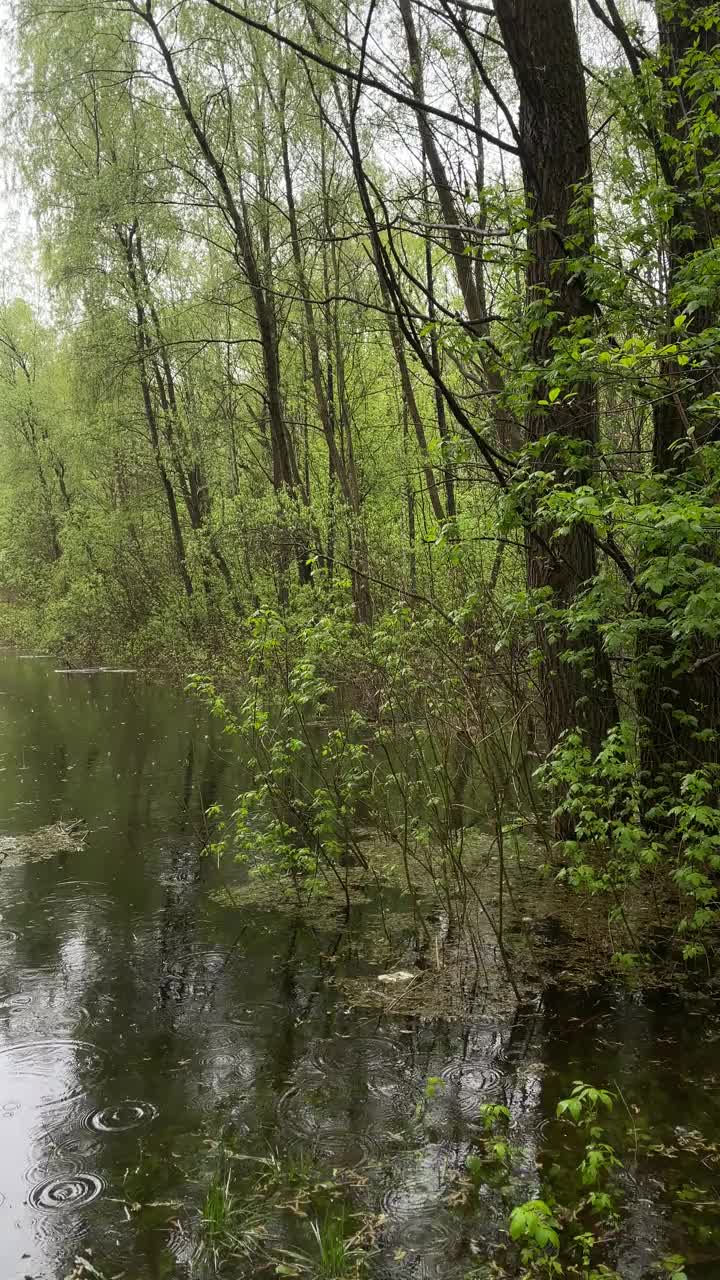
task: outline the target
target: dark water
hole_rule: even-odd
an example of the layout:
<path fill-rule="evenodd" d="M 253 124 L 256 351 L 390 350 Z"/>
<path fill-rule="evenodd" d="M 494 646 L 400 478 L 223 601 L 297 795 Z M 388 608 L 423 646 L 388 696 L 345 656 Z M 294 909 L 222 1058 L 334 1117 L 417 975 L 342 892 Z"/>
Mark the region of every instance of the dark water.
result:
<path fill-rule="evenodd" d="M 453 1203 L 453 1193 L 477 1135 L 477 1107 L 484 1101 L 503 1101 L 512 1112 L 511 1138 L 521 1151 L 518 1196 L 535 1194 L 555 1103 L 577 1078 L 621 1087 L 634 1122 L 671 1150 L 626 1163 L 624 1226 L 613 1249 L 621 1276 L 640 1277 L 661 1253 L 678 1249 L 693 1257 L 695 1277 L 720 1277 L 720 1247 L 713 1244 L 719 1168 L 707 1143 L 720 1138 L 719 1013 L 707 996 L 684 1008 L 666 997 L 617 992 L 547 999 L 503 1019 L 479 1009 L 472 1026 L 387 1016 L 349 1008 L 333 977 L 361 965 L 357 934 L 350 942 L 342 921 L 314 930 L 272 910 L 238 913 L 213 901 L 219 871 L 202 854 L 205 808 L 231 798 L 238 778 L 215 729 L 192 700 L 129 675 L 60 675 L 48 659 L 0 656 L 0 834 L 26 833 L 61 819 L 84 818 L 90 833 L 83 852 L 0 866 L 0 1280 L 62 1280 L 80 1248 L 92 1247 L 97 1265 L 132 1280 L 190 1275 L 188 1241 L 223 1141 L 247 1155 L 311 1157 L 325 1170 L 350 1169 L 368 1212 L 381 1212 L 372 1276 L 463 1277 L 502 1233 L 512 1200 L 485 1187 L 471 1204 Z M 416 1111 L 429 1075 L 446 1080 L 419 1120 Z M 682 1196 L 690 1183 L 702 1193 L 702 1213 Z"/>

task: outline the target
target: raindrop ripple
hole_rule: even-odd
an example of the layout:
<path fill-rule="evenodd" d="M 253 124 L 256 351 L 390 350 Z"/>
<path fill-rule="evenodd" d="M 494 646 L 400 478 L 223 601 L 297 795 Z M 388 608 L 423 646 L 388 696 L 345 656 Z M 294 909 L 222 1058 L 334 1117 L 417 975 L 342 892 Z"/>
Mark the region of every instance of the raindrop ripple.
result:
<path fill-rule="evenodd" d="M 85 1206 L 100 1196 L 105 1185 L 102 1179 L 94 1174 L 78 1174 L 71 1177 L 62 1177 L 52 1178 L 38 1184 L 29 1192 L 28 1201 L 32 1207 L 44 1211 L 52 1211 Z"/>
<path fill-rule="evenodd" d="M 96 1109 L 86 1116 L 84 1122 L 86 1127 L 98 1132 L 107 1133 L 121 1133 L 137 1128 L 152 1121 L 157 1116 L 157 1109 L 152 1103 L 135 1100 L 124 1100 L 115 1104 Z"/>

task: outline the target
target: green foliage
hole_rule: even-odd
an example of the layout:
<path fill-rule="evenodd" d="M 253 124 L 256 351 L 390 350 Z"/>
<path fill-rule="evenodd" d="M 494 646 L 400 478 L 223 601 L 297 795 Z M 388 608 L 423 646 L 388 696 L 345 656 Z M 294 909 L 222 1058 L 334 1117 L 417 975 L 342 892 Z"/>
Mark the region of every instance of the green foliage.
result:
<path fill-rule="evenodd" d="M 496 1127 L 510 1120 L 510 1112 L 508 1108 L 502 1104 L 492 1103 L 485 1103 L 480 1106 L 480 1114 L 483 1126 L 486 1131 L 491 1131 Z"/>
<path fill-rule="evenodd" d="M 533 1164 L 537 1166 L 528 1183 L 527 1152 L 510 1146 L 499 1182 L 497 1168 L 485 1155 L 474 1152 L 468 1157 L 466 1176 L 474 1198 L 463 1200 L 463 1206 L 477 1205 L 490 1187 L 508 1202 L 508 1236 L 512 1249 L 501 1248 L 468 1275 L 468 1280 L 487 1280 L 491 1277 L 521 1276 L 523 1280 L 557 1277 L 578 1280 L 620 1280 L 610 1264 L 615 1246 L 624 1239 L 623 1192 L 637 1156 L 638 1135 L 634 1122 L 625 1133 L 615 1110 L 619 1099 L 630 1117 L 634 1113 L 623 1096 L 610 1089 L 576 1080 L 568 1096 L 558 1100 L 554 1120 L 543 1132 L 543 1148 L 532 1147 Z M 660 1259 L 650 1270 L 682 1279 L 685 1274 L 683 1257 L 674 1255 Z M 484 1112 L 487 1133 L 495 1123 L 511 1124 L 513 1115 L 495 1104 Z M 707 1194 L 691 1187 L 682 1193 L 691 1201 Z M 488 1145 L 485 1136 L 479 1142 L 479 1153 Z M 575 1168 L 570 1167 L 576 1150 L 580 1158 Z M 614 1127 L 613 1143 L 604 1124 Z M 520 1199 L 518 1193 L 533 1191 L 527 1199 Z"/>
<path fill-rule="evenodd" d="M 601 1110 L 612 1111 L 614 1095 L 609 1091 L 595 1088 L 577 1080 L 574 1084 L 570 1097 L 561 1100 L 558 1104 L 556 1112 L 558 1119 L 566 1115 L 576 1124 L 589 1129 L 592 1133 L 595 1128 L 597 1117 Z"/>
<path fill-rule="evenodd" d="M 513 1241 L 527 1241 L 522 1253 L 522 1262 L 527 1263 L 534 1258 L 542 1257 L 547 1250 L 556 1251 L 559 1247 L 558 1221 L 553 1217 L 550 1207 L 543 1200 L 535 1199 L 515 1207 L 510 1216 L 510 1236 Z M 554 1269 L 554 1258 L 547 1257 L 546 1262 L 549 1275 Z"/>
<path fill-rule="evenodd" d="M 675 922 L 681 935 L 691 935 L 682 950 L 686 960 L 704 954 L 704 936 L 711 937 L 716 922 L 717 874 L 720 869 L 720 822 L 715 798 L 720 778 L 717 764 L 707 764 L 688 773 L 676 766 L 665 779 L 644 780 L 638 766 L 635 727 L 624 723 L 611 733 L 594 759 L 579 733 L 567 736 L 541 771 L 541 782 L 561 798 L 556 812 L 571 819 L 574 837 L 560 843 L 565 865 L 558 874 L 578 888 L 611 896 L 615 911 L 623 918 L 623 894 L 630 888 L 664 873 L 679 891 L 687 909 Z"/>
<path fill-rule="evenodd" d="M 218 1173 L 212 1179 L 207 1189 L 200 1213 L 193 1258 L 196 1268 L 208 1267 L 214 1272 L 219 1271 L 230 1262 L 247 1261 L 255 1256 L 263 1237 L 262 1217 L 256 1205 L 239 1197 L 232 1189 L 232 1178 L 230 1173 Z"/>
<path fill-rule="evenodd" d="M 425 1097 L 428 1101 L 432 1101 L 438 1092 L 446 1088 L 447 1082 L 441 1077 L 430 1076 L 426 1081 L 424 1091 Z"/>
<path fill-rule="evenodd" d="M 235 811 L 218 817 L 214 852 L 231 852 L 258 875 L 281 876 L 303 902 L 331 883 L 351 902 L 351 868 L 367 868 L 362 839 L 369 829 L 394 848 L 417 918 L 421 882 L 468 935 L 488 923 L 515 994 L 519 989 L 503 938 L 506 854 L 522 826 L 550 843 L 544 796 L 549 796 L 568 882 L 608 897 L 629 938 L 618 939 L 618 967 L 638 969 L 647 949 L 630 923 L 626 896 L 648 884 L 679 922 L 686 959 L 710 959 L 716 917 L 720 580 L 718 141 L 718 7 L 664 4 L 657 32 L 635 16 L 594 82 L 587 145 L 596 181 L 562 150 L 535 157 L 536 178 L 558 207 L 539 210 L 513 170 L 479 155 L 467 182 L 467 148 L 479 145 L 472 121 L 495 111 L 517 50 L 494 38 L 490 53 L 421 5 L 418 40 L 437 80 L 462 112 L 433 160 L 411 105 L 347 117 L 330 67 L 316 68 L 313 94 L 292 51 L 210 6 L 185 5 L 179 14 L 67 4 L 60 16 L 29 0 L 16 11 L 17 72 L 7 96 L 9 158 L 33 208 L 45 301 L 34 309 L 7 288 L 0 304 L 0 597 L 2 633 L 81 660 L 110 657 L 205 674 L 193 680 L 250 764 Z M 292 16 L 300 46 L 317 42 L 329 64 L 352 65 L 365 38 L 349 12 Z M 497 913 L 489 908 L 467 854 L 466 830 L 484 824 L 498 871 Z M 527 778 L 531 752 L 545 759 L 539 800 Z M 389 127 L 407 137 L 407 166 L 395 166 Z M 398 66 L 415 58 L 401 29 Z"/>
<path fill-rule="evenodd" d="M 348 626 L 342 615 L 295 626 L 268 609 L 250 617 L 247 650 L 249 689 L 235 714 L 208 677 L 194 676 L 189 684 L 223 722 L 225 733 L 242 741 L 248 768 L 256 773 L 259 783 L 243 792 L 228 824 L 224 819 L 218 826 L 219 839 L 209 848 L 217 857 L 229 850 L 239 862 L 252 862 L 254 873 L 289 875 L 300 891 L 322 869 L 337 877 L 351 856 L 364 863 L 358 840 L 358 811 L 368 801 L 370 779 L 366 745 L 356 739 L 364 724 L 361 715 L 349 711 L 342 728 L 331 728 L 319 735 L 315 727 L 326 712 L 334 693 L 326 667 L 328 657 L 343 640 Z M 281 659 L 283 671 L 279 688 L 274 688 L 277 658 Z"/>
<path fill-rule="evenodd" d="M 357 1280 L 367 1273 L 368 1251 L 358 1234 L 350 1235 L 349 1224 L 344 1211 L 340 1209 L 328 1213 L 321 1219 L 315 1219 L 310 1224 L 312 1247 L 307 1252 L 287 1249 L 280 1251 L 283 1260 L 275 1263 L 274 1273 L 279 1276 L 310 1276 L 317 1280 Z"/>
<path fill-rule="evenodd" d="M 612 1145 L 606 1141 L 598 1117 L 612 1113 L 615 1094 L 579 1081 L 574 1083 L 571 1094 L 558 1102 L 555 1116 L 583 1136 L 584 1145 L 583 1155 L 578 1168 L 579 1179 L 573 1190 L 574 1200 L 571 1204 L 558 1202 L 550 1185 L 544 1195 L 516 1205 L 512 1210 L 509 1221 L 509 1237 L 520 1246 L 520 1259 L 525 1280 L 542 1276 L 581 1276 L 585 1280 L 613 1279 L 615 1273 L 603 1262 L 592 1263 L 598 1245 L 597 1224 L 614 1225 L 618 1217 L 612 1187 L 613 1174 L 623 1166 Z M 592 1216 L 594 1229 L 577 1230 L 577 1225 L 588 1210 Z"/>

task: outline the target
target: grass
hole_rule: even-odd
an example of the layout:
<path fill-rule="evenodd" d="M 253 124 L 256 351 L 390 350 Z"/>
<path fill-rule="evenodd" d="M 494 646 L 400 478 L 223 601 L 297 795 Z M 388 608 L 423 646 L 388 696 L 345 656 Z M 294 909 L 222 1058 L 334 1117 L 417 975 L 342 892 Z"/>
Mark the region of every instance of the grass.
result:
<path fill-rule="evenodd" d="M 231 1261 L 248 1260 L 256 1253 L 263 1236 L 262 1222 L 253 1203 L 242 1199 L 233 1192 L 231 1185 L 231 1174 L 215 1175 L 208 1187 L 201 1210 L 196 1243 L 193 1253 L 193 1265 L 196 1270 L 209 1269 L 216 1272 Z"/>
<path fill-rule="evenodd" d="M 267 1192 L 278 1189 L 294 1190 L 300 1188 L 310 1190 L 319 1181 L 320 1175 L 311 1156 L 303 1152 L 294 1155 L 271 1150 L 268 1156 L 252 1158 L 262 1169 L 260 1184 L 263 1190 Z"/>
<path fill-rule="evenodd" d="M 342 1207 L 336 1212 L 326 1214 L 324 1218 L 310 1222 L 312 1245 L 307 1251 L 291 1250 L 282 1250 L 282 1260 L 276 1267 L 276 1275 L 290 1277 L 310 1276 L 314 1280 L 358 1280 L 365 1275 L 369 1253 L 363 1231 L 351 1235 L 348 1233 L 349 1219 Z"/>
<path fill-rule="evenodd" d="M 345 1215 L 343 1211 L 338 1215 L 327 1215 L 321 1224 L 318 1220 L 311 1223 L 311 1229 L 317 1250 L 317 1272 L 318 1280 L 340 1280 L 345 1277 L 357 1276 L 364 1263 L 364 1253 L 354 1237 L 348 1239 L 346 1227 Z"/>

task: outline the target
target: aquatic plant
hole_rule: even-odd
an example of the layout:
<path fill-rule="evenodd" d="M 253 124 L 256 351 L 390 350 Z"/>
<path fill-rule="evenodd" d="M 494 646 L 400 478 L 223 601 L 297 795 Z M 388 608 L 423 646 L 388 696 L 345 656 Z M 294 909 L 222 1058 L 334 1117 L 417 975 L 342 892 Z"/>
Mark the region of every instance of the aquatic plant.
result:
<path fill-rule="evenodd" d="M 553 1159 L 548 1177 L 543 1177 L 530 1198 L 516 1202 L 510 1209 L 507 1226 L 509 1241 L 517 1247 L 517 1256 L 490 1257 L 467 1273 L 467 1280 L 489 1280 L 493 1277 L 511 1277 L 522 1280 L 622 1280 L 609 1261 L 607 1253 L 622 1232 L 619 1204 L 624 1163 L 621 1154 L 609 1140 L 602 1119 L 611 1115 L 619 1096 L 613 1091 L 576 1080 L 569 1095 L 558 1102 L 554 1121 L 569 1130 L 569 1137 L 581 1139 L 580 1159 L 572 1175 L 567 1170 L 562 1193 L 551 1170 L 560 1170 Z M 467 1171 L 473 1184 L 495 1186 L 491 1160 L 483 1150 L 483 1157 L 469 1157 Z M 656 1271 L 674 1280 L 686 1280 L 683 1257 L 672 1254 L 657 1261 Z M 491 1104 L 486 1108 L 484 1146 L 492 1139 L 497 1122 L 505 1123 L 509 1116 L 505 1108 Z M 504 1144 L 500 1159 L 513 1158 L 523 1154 Z M 565 1139 L 558 1133 L 557 1144 L 549 1143 L 549 1154 L 553 1156 Z M 505 1170 L 504 1190 L 512 1185 L 512 1170 Z"/>
<path fill-rule="evenodd" d="M 195 1246 L 193 1252 L 193 1267 L 197 1270 L 210 1269 L 218 1271 L 231 1262 L 251 1259 L 256 1253 L 264 1237 L 263 1216 L 261 1207 L 253 1195 L 241 1199 L 233 1190 L 231 1173 L 221 1173 L 214 1175 L 206 1191 L 195 1235 Z"/>
<path fill-rule="evenodd" d="M 503 1185 L 507 1178 L 507 1166 L 513 1155 L 518 1153 L 510 1143 L 507 1134 L 510 1118 L 510 1111 L 505 1105 L 493 1103 L 486 1103 L 481 1105 L 479 1112 L 483 1128 L 483 1134 L 477 1145 L 478 1150 L 472 1152 L 466 1157 L 465 1169 L 475 1190 L 484 1184 Z"/>
<path fill-rule="evenodd" d="M 310 1224 L 317 1251 L 317 1265 L 318 1277 L 322 1280 L 339 1280 L 343 1277 L 359 1275 L 366 1264 L 366 1256 L 356 1237 L 348 1238 L 345 1216 L 342 1212 L 340 1215 L 326 1215 L 322 1221 L 316 1220 Z"/>
<path fill-rule="evenodd" d="M 265 609 L 254 614 L 247 650 L 249 692 L 234 708 L 208 676 L 194 676 L 189 683 L 223 725 L 224 732 L 241 744 L 254 778 L 228 813 L 212 808 L 215 836 L 207 851 L 219 858 L 228 855 L 248 866 L 250 874 L 290 887 L 298 909 L 312 909 L 329 889 L 347 912 L 371 890 L 385 911 L 385 897 L 402 889 L 415 930 L 421 967 L 443 970 L 463 951 L 479 982 L 499 959 L 505 982 L 519 994 L 505 928 L 512 901 L 511 871 L 517 867 L 522 821 L 517 822 L 519 806 L 536 818 L 525 762 L 514 739 L 502 728 L 511 709 L 471 698 L 455 664 L 447 664 L 447 645 L 462 654 L 462 636 L 442 633 L 397 607 L 367 635 L 355 635 L 342 609 L 308 621 Z M 371 710 L 357 709 L 357 684 L 373 690 Z M 353 666 L 352 688 L 338 661 L 338 653 Z M 441 913 L 442 930 L 430 928 L 429 919 Z M 381 843 L 381 856 L 373 856 L 373 841 Z M 483 839 L 470 837 L 475 827 L 482 829 Z"/>
<path fill-rule="evenodd" d="M 352 1224 L 343 1206 L 337 1210 L 326 1213 L 323 1218 L 316 1218 L 310 1223 L 311 1245 L 307 1251 L 295 1250 L 284 1250 L 278 1255 L 283 1259 L 276 1264 L 276 1274 L 282 1276 L 311 1276 L 316 1280 L 353 1280 L 366 1274 L 369 1258 L 367 1226 L 351 1234 Z"/>

